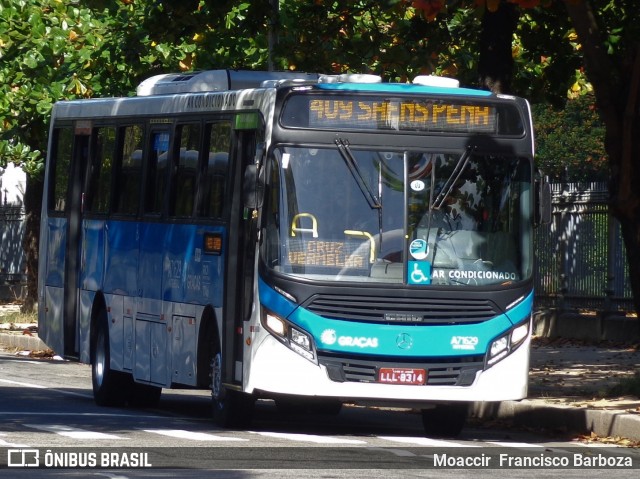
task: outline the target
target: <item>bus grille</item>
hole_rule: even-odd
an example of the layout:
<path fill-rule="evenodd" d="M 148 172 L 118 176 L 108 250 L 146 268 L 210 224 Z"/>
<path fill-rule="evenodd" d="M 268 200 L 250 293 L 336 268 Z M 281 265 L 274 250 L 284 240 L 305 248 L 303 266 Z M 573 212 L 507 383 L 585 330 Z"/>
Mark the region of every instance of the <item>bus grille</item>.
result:
<path fill-rule="evenodd" d="M 427 371 L 427 378 L 426 385 L 435 386 L 470 386 L 475 379 L 476 373 L 484 368 L 484 356 L 467 357 L 457 361 L 453 358 L 442 358 L 426 362 L 410 362 L 375 361 L 347 358 L 340 358 L 319 355 L 319 362 L 326 367 L 330 379 L 337 382 L 360 382 L 373 383 L 378 382 L 378 375 L 380 368 L 404 368 L 423 369 Z"/>
<path fill-rule="evenodd" d="M 344 320 L 395 323 L 417 323 L 440 324 L 475 323 L 486 321 L 500 315 L 501 311 L 492 301 L 484 299 L 382 297 L 335 295 L 320 295 L 313 295 L 303 306 L 314 313 L 324 317 Z"/>

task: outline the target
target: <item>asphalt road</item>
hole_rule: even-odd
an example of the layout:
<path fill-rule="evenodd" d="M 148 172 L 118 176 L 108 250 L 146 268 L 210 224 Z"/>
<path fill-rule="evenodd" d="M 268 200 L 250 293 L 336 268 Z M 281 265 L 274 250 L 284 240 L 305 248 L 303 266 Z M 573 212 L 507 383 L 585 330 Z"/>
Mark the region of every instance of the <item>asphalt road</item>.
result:
<path fill-rule="evenodd" d="M 258 403 L 254 422 L 249 430 L 223 430 L 211 423 L 209 394 L 205 391 L 164 391 L 159 406 L 153 409 L 99 408 L 92 402 L 90 366 L 67 362 L 31 359 L 0 352 L 0 477 L 15 478 L 108 477 L 112 479 L 159 477 L 290 478 L 296 477 L 353 478 L 474 477 L 494 477 L 498 468 L 505 477 L 583 477 L 595 468 L 600 476 L 611 478 L 637 477 L 640 472 L 640 450 L 584 444 L 525 431 L 478 425 L 467 427 L 456 440 L 443 440 L 424 437 L 420 416 L 410 411 L 347 407 L 337 416 L 307 415 L 283 415 L 267 400 Z"/>

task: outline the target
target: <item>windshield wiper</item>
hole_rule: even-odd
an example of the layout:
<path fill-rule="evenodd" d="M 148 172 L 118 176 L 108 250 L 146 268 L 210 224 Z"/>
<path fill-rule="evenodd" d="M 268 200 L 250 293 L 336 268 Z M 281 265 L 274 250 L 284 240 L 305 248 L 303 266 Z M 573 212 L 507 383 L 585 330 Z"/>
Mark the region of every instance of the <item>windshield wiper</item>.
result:
<path fill-rule="evenodd" d="M 439 210 L 450 193 L 456 183 L 468 165 L 471 154 L 472 147 L 469 146 L 460 157 L 453 171 L 441 189 L 438 195 L 432 204 L 430 209 L 434 209 Z"/>
<path fill-rule="evenodd" d="M 372 209 L 381 209 L 382 206 L 378 199 L 374 194 L 365 180 L 351 151 L 348 141 L 338 138 L 335 142 L 342 157 L 368 203 Z"/>

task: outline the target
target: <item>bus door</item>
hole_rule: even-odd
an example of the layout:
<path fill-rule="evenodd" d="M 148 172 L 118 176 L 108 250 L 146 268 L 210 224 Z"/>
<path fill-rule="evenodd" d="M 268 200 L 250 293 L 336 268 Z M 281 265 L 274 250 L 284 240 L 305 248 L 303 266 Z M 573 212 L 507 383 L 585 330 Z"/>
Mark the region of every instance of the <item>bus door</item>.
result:
<path fill-rule="evenodd" d="M 78 334 L 78 326 L 79 276 L 80 263 L 83 203 L 85 174 L 88 163 L 91 125 L 86 122 L 78 121 L 75 126 L 71 162 L 69 170 L 67 197 L 68 206 L 66 210 L 67 215 L 64 274 L 63 281 L 63 319 L 64 357 L 79 359 Z"/>
<path fill-rule="evenodd" d="M 242 383 L 241 368 L 244 350 L 243 333 L 252 311 L 255 270 L 255 254 L 257 234 L 256 221 L 251 212 L 244 209 L 242 186 L 245 168 L 255 161 L 257 141 L 260 141 L 261 133 L 254 124 L 252 129 L 243 130 L 236 119 L 235 131 L 236 135 L 236 166 L 231 173 L 233 199 L 229 224 L 225 302 L 224 307 L 222 351 L 224 367 L 223 372 L 223 382 Z"/>

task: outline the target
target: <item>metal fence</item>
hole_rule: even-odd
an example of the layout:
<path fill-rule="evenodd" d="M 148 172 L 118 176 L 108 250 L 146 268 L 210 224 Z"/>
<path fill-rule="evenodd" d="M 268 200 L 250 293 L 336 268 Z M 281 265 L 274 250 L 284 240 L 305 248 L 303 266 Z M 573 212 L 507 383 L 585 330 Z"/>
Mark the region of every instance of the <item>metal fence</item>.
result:
<path fill-rule="evenodd" d="M 23 246 L 23 241 L 25 224 L 24 217 L 24 209 L 22 205 L 0 205 L 0 284 L 10 284 L 21 283 L 25 281 L 24 269 L 25 261 Z"/>
<path fill-rule="evenodd" d="M 534 240 L 537 265 L 535 272 L 536 303 L 538 307 L 551 307 L 563 310 L 632 311 L 633 305 L 625 251 L 618 222 L 608 214 L 608 193 L 606 183 L 560 183 L 552 185 L 553 218 L 551 224 L 537 227 Z"/>

